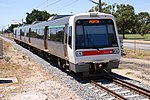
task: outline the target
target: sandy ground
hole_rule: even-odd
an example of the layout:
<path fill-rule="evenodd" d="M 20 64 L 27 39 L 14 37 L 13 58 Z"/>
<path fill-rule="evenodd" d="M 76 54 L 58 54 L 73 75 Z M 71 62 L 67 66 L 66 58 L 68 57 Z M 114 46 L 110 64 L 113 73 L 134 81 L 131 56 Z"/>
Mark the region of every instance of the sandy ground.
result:
<path fill-rule="evenodd" d="M 145 84 L 150 85 L 150 62 L 146 60 L 137 59 L 131 58 L 123 58 L 122 56 L 121 60 L 121 64 L 120 64 L 118 69 L 113 69 L 113 73 L 114 72 L 120 75 L 133 79 Z"/>
<path fill-rule="evenodd" d="M 58 80 L 41 68 L 33 62 L 30 59 L 30 58 L 25 55 L 22 54 L 17 50 L 11 47 L 8 47 L 6 51 L 5 49 L 4 55 L 6 56 L 2 59 L 0 59 L 0 78 L 12 77 L 16 77 L 18 80 L 18 82 L 11 84 L 0 84 L 0 100 L 12 100 L 12 97 L 19 95 L 23 93 L 27 93 L 29 92 L 34 93 L 38 93 L 46 95 L 48 98 L 48 100 L 82 100 L 77 95 L 63 84 Z M 15 99 L 13 100 L 17 100 L 19 99 Z M 27 100 L 26 98 L 25 100 Z"/>

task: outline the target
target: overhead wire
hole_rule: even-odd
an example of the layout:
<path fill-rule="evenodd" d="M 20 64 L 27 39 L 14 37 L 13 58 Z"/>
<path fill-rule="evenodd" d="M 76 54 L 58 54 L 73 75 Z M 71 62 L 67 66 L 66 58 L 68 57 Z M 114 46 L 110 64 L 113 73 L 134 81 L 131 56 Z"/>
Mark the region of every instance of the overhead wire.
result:
<path fill-rule="evenodd" d="M 62 2 L 64 3 L 56 6 L 58 7 L 51 9 L 54 10 L 60 8 L 65 5 L 73 1 L 70 0 L 66 2 Z"/>
<path fill-rule="evenodd" d="M 62 6 L 55 9 L 50 10 L 52 11 L 56 11 L 61 9 L 62 11 L 62 8 L 66 8 L 66 7 L 70 6 L 76 2 L 80 0 L 75 0 L 72 2 L 69 1 L 68 3 L 64 3 L 66 4 Z"/>
<path fill-rule="evenodd" d="M 58 7 L 55 9 L 55 8 L 50 11 L 53 11 L 62 10 L 62 9 L 70 6 L 80 0 L 71 0 L 67 2 L 62 5 L 62 4 Z M 52 5 L 59 3 L 59 2 L 63 0 L 58 0 L 54 2 L 53 2 L 42 8 L 40 9 L 42 10 Z M 45 0 L 45 1 L 41 3 L 38 7 L 42 6 L 43 5 L 47 2 L 49 1 L 47 0 Z"/>
<path fill-rule="evenodd" d="M 58 0 L 54 2 L 50 4 L 49 4 L 41 9 L 42 10 L 46 8 L 59 2 L 63 0 Z"/>
<path fill-rule="evenodd" d="M 49 1 L 47 0 L 45 0 L 45 1 L 38 5 L 36 8 L 38 8 L 43 5 L 47 2 Z"/>

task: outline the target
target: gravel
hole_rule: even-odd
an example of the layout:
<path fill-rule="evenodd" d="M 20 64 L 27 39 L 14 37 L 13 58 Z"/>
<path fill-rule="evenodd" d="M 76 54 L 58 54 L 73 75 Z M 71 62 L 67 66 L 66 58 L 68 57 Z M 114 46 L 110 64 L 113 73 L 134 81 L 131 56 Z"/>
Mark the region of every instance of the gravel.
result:
<path fill-rule="evenodd" d="M 113 76 L 125 81 L 138 86 L 145 89 L 150 90 L 150 86 L 142 83 L 136 80 L 131 79 L 126 77 L 120 76 L 119 76 L 116 74 L 113 75 Z"/>
<path fill-rule="evenodd" d="M 105 92 L 101 90 L 102 91 L 96 92 L 95 93 L 95 89 L 91 88 L 89 88 L 89 85 L 91 84 L 86 85 L 86 83 L 83 83 L 78 81 L 73 77 L 64 72 L 56 67 L 51 65 L 50 63 L 46 61 L 34 54 L 18 45 L 16 43 L 9 40 L 6 40 L 10 42 L 11 42 L 12 46 L 16 49 L 17 49 L 21 52 L 27 56 L 32 60 L 38 64 L 38 65 L 42 67 L 48 72 L 58 79 L 63 83 L 66 84 L 67 87 L 71 88 L 71 90 L 75 91 L 77 95 L 81 97 L 82 99 L 87 100 L 105 100 L 111 98 L 113 98 L 113 96 L 112 96 L 108 94 L 107 94 L 103 96 L 101 95 L 104 94 L 105 94 Z M 134 80 L 124 80 L 134 84 L 139 86 L 150 90 L 150 86 L 144 85 L 143 84 L 138 82 Z"/>
<path fill-rule="evenodd" d="M 4 39 L 7 41 L 11 43 L 13 47 L 19 51 L 20 52 L 27 56 L 32 60 L 38 65 L 44 68 L 48 73 L 52 75 L 58 79 L 68 87 L 72 89 L 71 90 L 75 91 L 77 95 L 81 97 L 82 99 L 87 100 L 105 100 L 105 98 L 100 97 L 100 94 L 99 93 L 95 93 L 93 89 L 90 89 L 82 84 L 66 73 L 65 73 L 56 67 L 51 65 L 50 63 L 46 61 L 34 54 L 28 50 L 24 48 L 23 48 L 19 45 L 18 45 L 14 42 L 11 41 L 7 39 L 8 40 Z M 112 97 L 108 95 L 107 97 Z"/>

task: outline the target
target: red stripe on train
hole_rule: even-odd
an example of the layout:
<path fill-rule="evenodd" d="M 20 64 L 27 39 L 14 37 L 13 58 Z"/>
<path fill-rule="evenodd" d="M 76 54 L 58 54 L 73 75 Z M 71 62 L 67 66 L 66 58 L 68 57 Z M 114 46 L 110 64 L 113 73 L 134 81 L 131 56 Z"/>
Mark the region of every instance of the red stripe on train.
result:
<path fill-rule="evenodd" d="M 113 52 L 112 48 L 111 50 L 98 50 L 100 51 L 96 50 L 88 51 L 84 51 L 82 52 L 84 57 L 85 56 L 97 55 L 110 54 L 114 53 Z"/>

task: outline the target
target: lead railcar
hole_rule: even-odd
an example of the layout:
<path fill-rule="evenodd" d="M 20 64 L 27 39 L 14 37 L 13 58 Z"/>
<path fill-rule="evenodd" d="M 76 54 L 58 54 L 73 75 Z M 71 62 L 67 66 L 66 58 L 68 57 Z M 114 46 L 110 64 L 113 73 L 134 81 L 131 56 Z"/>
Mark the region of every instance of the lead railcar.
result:
<path fill-rule="evenodd" d="M 104 70 L 107 72 L 111 72 L 111 69 L 116 68 L 118 68 L 119 63 L 121 55 L 120 43 L 119 41 L 117 29 L 115 19 L 112 15 L 103 13 L 97 13 L 93 12 L 95 13 L 85 13 L 73 15 L 66 15 L 60 16 L 58 15 L 54 17 L 47 21 L 43 22 L 35 23 L 31 25 L 28 25 L 15 28 L 14 31 L 15 37 L 14 35 L 14 40 L 21 45 L 31 49 L 32 51 L 42 53 L 46 57 L 53 57 L 58 61 L 59 65 L 65 66 L 69 66 L 67 68 L 72 71 L 76 73 L 92 74 L 95 73 L 102 74 Z"/>

